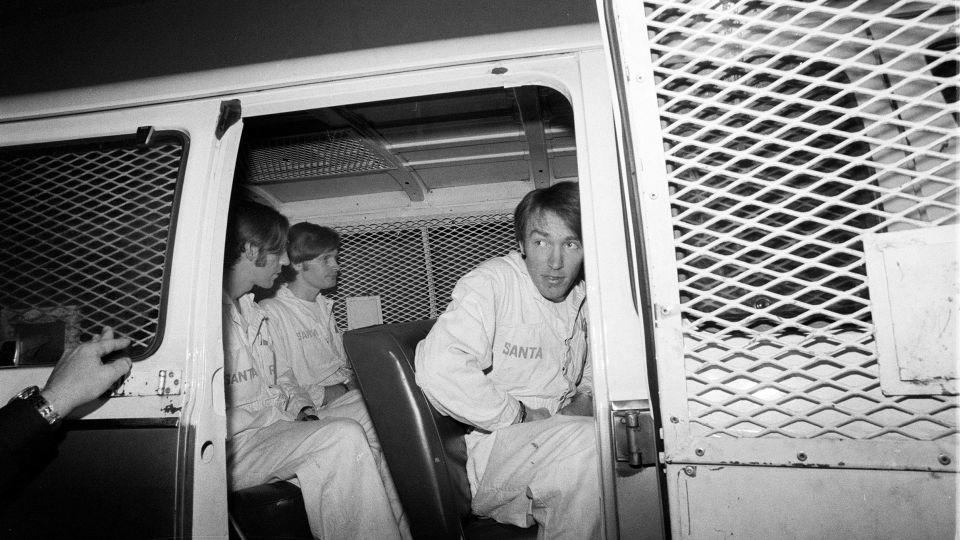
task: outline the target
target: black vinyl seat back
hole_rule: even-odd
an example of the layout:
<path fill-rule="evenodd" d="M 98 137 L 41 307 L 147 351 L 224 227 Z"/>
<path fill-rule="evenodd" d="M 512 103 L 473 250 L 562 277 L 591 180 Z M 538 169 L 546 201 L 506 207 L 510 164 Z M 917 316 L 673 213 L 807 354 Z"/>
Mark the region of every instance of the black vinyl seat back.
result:
<path fill-rule="evenodd" d="M 470 490 L 465 468 L 466 450 L 463 438 L 465 427 L 457 421 L 439 414 L 431 407 L 415 381 L 414 359 L 417 343 L 427 335 L 435 320 L 375 326 L 347 331 L 343 337 L 344 347 L 351 361 L 410 524 L 411 532 L 415 538 L 464 538 L 461 522 L 470 517 Z"/>

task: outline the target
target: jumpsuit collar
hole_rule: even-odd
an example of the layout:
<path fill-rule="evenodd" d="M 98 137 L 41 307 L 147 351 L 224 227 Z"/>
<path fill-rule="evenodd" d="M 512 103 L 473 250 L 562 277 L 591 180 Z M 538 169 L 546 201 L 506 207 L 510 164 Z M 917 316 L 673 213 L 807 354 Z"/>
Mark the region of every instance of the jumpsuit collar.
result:
<path fill-rule="evenodd" d="M 302 303 L 308 303 L 295 295 L 289 288 L 285 282 L 277 291 L 276 296 L 288 299 L 292 299 Z M 326 297 L 321 292 L 316 295 L 315 302 L 318 304 L 324 304 L 332 307 L 335 301 Z"/>
<path fill-rule="evenodd" d="M 245 294 L 238 299 L 236 304 L 224 293 L 222 302 L 224 306 L 224 310 L 228 311 L 233 322 L 239 329 L 244 329 L 248 344 L 253 344 L 263 333 L 266 330 L 265 325 L 269 319 L 254 301 L 254 294 L 251 292 Z M 236 305 L 239 304 L 239 311 L 238 313 Z"/>

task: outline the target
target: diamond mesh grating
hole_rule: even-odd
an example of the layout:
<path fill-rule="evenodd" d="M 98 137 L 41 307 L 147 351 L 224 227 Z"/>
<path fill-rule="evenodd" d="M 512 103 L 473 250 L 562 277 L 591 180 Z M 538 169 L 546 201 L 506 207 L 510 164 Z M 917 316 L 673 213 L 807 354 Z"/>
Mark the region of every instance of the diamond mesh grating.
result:
<path fill-rule="evenodd" d="M 342 243 L 340 260 L 341 270 L 335 300 L 334 314 L 341 329 L 347 328 L 344 297 L 380 295 L 384 323 L 398 323 L 437 317 L 446 307 L 450 300 L 450 294 L 458 279 L 485 260 L 508 253 L 515 248 L 512 214 L 498 214 L 357 225 L 341 227 Z"/>
<path fill-rule="evenodd" d="M 184 143 L 179 137 L 158 134 L 155 145 L 139 148 L 131 142 L 75 143 L 37 149 L 0 151 L 0 277 L 0 305 L 6 314 L 37 310 L 70 314 L 67 341 L 68 348 L 109 324 L 117 333 L 132 338 L 131 354 L 136 358 L 157 345 L 170 237 Z"/>
<path fill-rule="evenodd" d="M 684 327 L 685 367 L 691 428 L 693 436 L 824 438 L 890 440 L 935 440 L 957 436 L 957 398 L 952 396 L 887 397 L 881 394 L 860 234 L 957 223 L 957 165 L 956 12 L 951 2 L 822 0 L 817 2 L 705 1 L 645 2 L 669 174 L 674 235 Z"/>
<path fill-rule="evenodd" d="M 248 180 L 254 183 L 300 180 L 300 179 L 387 171 L 395 168 L 378 150 L 352 130 L 344 129 L 309 135 L 301 135 L 258 140 L 250 146 L 245 154 Z"/>

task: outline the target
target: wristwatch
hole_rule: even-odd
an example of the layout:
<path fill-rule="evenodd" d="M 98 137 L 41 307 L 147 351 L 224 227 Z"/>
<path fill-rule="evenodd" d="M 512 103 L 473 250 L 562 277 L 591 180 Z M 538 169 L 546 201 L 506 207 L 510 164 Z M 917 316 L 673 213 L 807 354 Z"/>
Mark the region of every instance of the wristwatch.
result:
<path fill-rule="evenodd" d="M 12 398 L 11 401 L 18 399 L 24 400 L 31 404 L 48 424 L 54 427 L 58 426 L 62 419 L 60 415 L 51 407 L 45 398 L 41 395 L 40 390 L 37 386 L 31 386 L 24 389 Z"/>

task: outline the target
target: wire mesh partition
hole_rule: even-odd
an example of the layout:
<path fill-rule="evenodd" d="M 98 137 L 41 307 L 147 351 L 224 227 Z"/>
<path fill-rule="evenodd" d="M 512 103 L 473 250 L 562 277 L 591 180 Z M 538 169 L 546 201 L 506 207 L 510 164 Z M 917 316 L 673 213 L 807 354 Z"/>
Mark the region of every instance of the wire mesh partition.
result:
<path fill-rule="evenodd" d="M 512 214 L 494 214 L 452 217 L 344 226 L 337 228 L 343 237 L 340 258 L 341 271 L 336 292 L 332 297 L 338 301 L 333 310 L 340 329 L 348 328 L 344 298 L 358 296 L 380 296 L 384 323 L 406 322 L 436 317 L 443 312 L 450 300 L 450 294 L 457 280 L 480 263 L 490 258 L 506 254 L 517 247 L 514 237 Z"/>
<path fill-rule="evenodd" d="M 933 441 L 957 436 L 956 396 L 886 396 L 881 393 L 861 234 L 957 223 L 957 11 L 953 2 L 852 0 L 716 2 L 691 1 L 645 2 L 669 176 L 680 298 L 682 308 L 688 409 L 692 436 L 818 438 Z"/>
<path fill-rule="evenodd" d="M 64 322 L 67 349 L 108 325 L 133 340 L 131 355 L 136 358 L 159 344 L 167 269 L 171 250 L 175 205 L 186 146 L 181 135 L 173 133 L 158 133 L 151 145 L 140 145 L 132 138 L 121 140 L 81 141 L 46 146 L 0 149 L 0 312 L 3 316 L 3 339 L 10 339 L 17 324 L 54 320 Z"/>
<path fill-rule="evenodd" d="M 243 163 L 248 181 L 255 183 L 262 183 L 301 180 L 307 178 L 313 178 L 387 171 L 395 168 L 379 149 L 351 129 L 340 129 L 319 133 L 269 138 L 255 141 L 247 146 Z"/>

